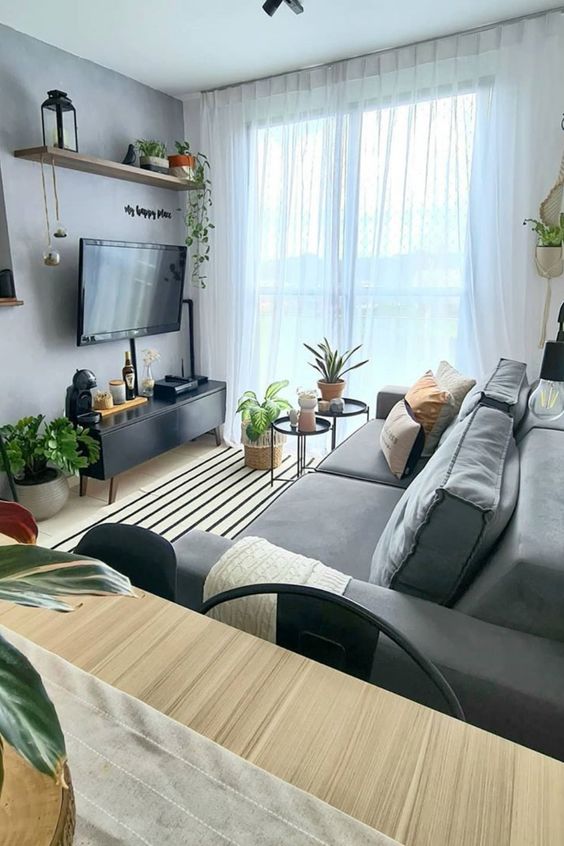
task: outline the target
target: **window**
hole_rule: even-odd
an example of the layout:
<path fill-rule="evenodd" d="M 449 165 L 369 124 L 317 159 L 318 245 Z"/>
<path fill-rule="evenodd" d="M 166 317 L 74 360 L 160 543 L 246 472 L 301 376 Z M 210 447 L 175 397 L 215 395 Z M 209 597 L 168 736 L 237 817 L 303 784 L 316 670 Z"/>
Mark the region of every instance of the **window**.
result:
<path fill-rule="evenodd" d="M 251 168 L 251 239 L 246 279 L 258 289 L 261 384 L 276 378 L 289 378 L 295 384 L 312 384 L 315 379 L 301 341 L 315 342 L 325 334 L 340 347 L 363 343 L 363 358 L 370 357 L 370 365 L 350 375 L 350 392 L 368 398 L 384 381 L 409 382 L 443 358 L 453 358 L 461 296 L 476 98 L 472 92 L 438 98 L 270 125 L 255 130 Z"/>

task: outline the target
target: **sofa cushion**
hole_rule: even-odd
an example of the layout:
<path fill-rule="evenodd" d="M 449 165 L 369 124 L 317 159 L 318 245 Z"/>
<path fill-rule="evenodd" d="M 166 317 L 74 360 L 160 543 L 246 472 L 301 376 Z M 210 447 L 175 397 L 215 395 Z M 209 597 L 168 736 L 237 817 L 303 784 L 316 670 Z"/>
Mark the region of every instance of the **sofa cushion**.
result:
<path fill-rule="evenodd" d="M 385 459 L 393 475 L 398 479 L 402 479 L 411 475 L 421 455 L 425 441 L 425 434 L 422 426 L 416 419 L 406 399 L 399 401 L 390 412 L 382 428 L 380 436 L 380 445 Z"/>
<path fill-rule="evenodd" d="M 398 479 L 393 475 L 379 446 L 381 433 L 385 421 L 381 419 L 373 419 L 354 432 L 333 451 L 323 459 L 317 467 L 316 471 L 388 485 L 404 489 L 425 465 L 426 460 L 419 460 L 411 475 L 402 479 Z"/>
<path fill-rule="evenodd" d="M 564 527 L 562 519 L 562 491 L 564 487 L 564 432 L 550 429 L 537 428 L 530 430 L 519 444 L 521 480 L 519 498 L 510 524 L 483 570 L 457 604 L 457 608 L 476 617 L 503 626 L 564 642 Z"/>
<path fill-rule="evenodd" d="M 477 384 L 466 396 L 463 402 L 457 420 L 462 420 L 466 417 L 480 404 L 497 406 L 507 411 L 514 420 L 514 430 L 518 427 L 526 412 L 528 395 L 529 391 L 526 372 L 526 365 L 522 362 L 501 358 L 491 374 L 483 381 Z"/>
<path fill-rule="evenodd" d="M 339 477 L 325 473 L 313 473 L 304 476 L 275 499 L 269 507 L 240 534 L 263 537 L 276 545 L 318 560 L 347 574 L 363 580 L 368 579 L 373 551 L 388 520 L 403 491 L 394 487 Z"/>
<path fill-rule="evenodd" d="M 480 405 L 464 420 L 457 424 L 456 428 L 404 494 L 383 533 L 374 554 L 370 582 L 445 604 L 451 603 L 472 579 L 481 563 L 507 524 L 514 509 L 518 491 L 518 457 L 512 434 L 512 419 L 504 412 Z"/>
<path fill-rule="evenodd" d="M 441 360 L 435 374 L 436 381 L 441 389 L 449 391 L 453 398 L 456 411 L 458 414 L 463 401 L 468 393 L 476 384 L 476 380 L 472 378 L 464 376 L 447 361 Z"/>
<path fill-rule="evenodd" d="M 441 435 L 446 428 L 456 415 L 455 401 L 449 391 L 440 387 L 431 370 L 429 370 L 407 391 L 405 398 L 415 418 L 423 427 L 425 434 L 424 455 L 429 456 L 435 451 Z"/>

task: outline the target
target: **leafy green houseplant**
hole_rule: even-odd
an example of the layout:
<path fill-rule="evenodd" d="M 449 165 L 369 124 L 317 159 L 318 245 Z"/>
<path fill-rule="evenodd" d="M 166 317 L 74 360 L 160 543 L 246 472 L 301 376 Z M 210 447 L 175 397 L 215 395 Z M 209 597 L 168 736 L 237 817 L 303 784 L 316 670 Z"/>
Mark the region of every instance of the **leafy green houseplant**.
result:
<path fill-rule="evenodd" d="M 66 612 L 74 610 L 72 605 L 60 598 L 66 595 L 106 595 L 110 594 L 133 595 L 131 584 L 127 578 L 100 561 L 35 546 L 37 527 L 30 513 L 18 503 L 0 501 L 0 534 L 14 539 L 17 543 L 0 546 L 0 599 L 18 604 Z M 0 792 L 3 784 L 3 742 L 7 743 L 35 769 L 49 776 L 61 785 L 66 786 L 64 772 L 67 758 L 64 738 L 55 709 L 44 687 L 40 677 L 27 658 L 0 634 Z"/>
<path fill-rule="evenodd" d="M 96 461 L 99 456 L 99 445 L 82 426 L 74 426 L 66 417 L 60 417 L 46 424 L 44 415 L 21 418 L 15 425 L 9 424 L 0 428 L 4 442 L 6 459 L 0 457 L 0 470 L 10 469 L 16 478 L 19 500 L 34 513 L 35 519 L 47 519 L 44 510 L 37 511 L 36 501 L 40 496 L 51 516 L 63 507 L 68 497 L 68 484 L 64 474 L 74 474 Z M 38 486 L 42 488 L 41 492 L 34 491 Z"/>
<path fill-rule="evenodd" d="M 530 222 L 532 230 L 536 233 L 538 241 L 538 246 L 545 247 L 561 247 L 564 240 L 564 213 L 560 215 L 559 225 L 549 225 L 540 220 L 532 219 L 524 219 L 523 226 Z"/>
<path fill-rule="evenodd" d="M 535 255 L 536 268 L 540 276 L 548 280 L 560 276 L 564 271 L 564 264 L 562 257 L 564 234 L 564 213 L 559 216 L 559 224 L 548 224 L 541 220 L 527 219 L 522 224 L 530 223 L 537 236 L 537 243 Z M 539 346 L 543 347 L 546 336 L 546 321 L 548 314 L 550 292 L 547 285 L 544 315 Z"/>
<path fill-rule="evenodd" d="M 197 287 L 206 288 L 207 282 L 206 265 L 210 257 L 210 240 L 211 232 L 215 227 L 210 218 L 210 210 L 213 204 L 211 188 L 210 165 L 206 156 L 199 152 L 195 157 L 195 166 L 194 181 L 197 186 L 188 192 L 188 198 L 185 222 L 187 230 L 186 243 L 191 250 L 192 266 L 192 284 Z"/>
<path fill-rule="evenodd" d="M 137 139 L 136 145 L 140 158 L 139 160 L 141 168 L 151 170 L 155 169 L 159 172 L 168 169 L 169 165 L 167 157 L 166 145 L 162 142 L 157 140 Z"/>
<path fill-rule="evenodd" d="M 261 402 L 254 391 L 245 391 L 239 399 L 237 413 L 241 413 L 243 441 L 245 449 L 245 464 L 256 469 L 266 469 L 270 468 L 271 435 L 270 426 L 280 415 L 282 411 L 292 409 L 291 405 L 287 400 L 280 396 L 280 392 L 289 385 L 288 379 L 271 383 L 266 389 L 264 398 Z M 277 437 L 279 433 L 275 433 L 274 466 L 279 466 L 282 459 L 282 446 L 284 442 L 284 436 Z"/>
<path fill-rule="evenodd" d="M 317 383 L 323 399 L 327 401 L 342 396 L 345 386 L 344 375 L 350 371 L 358 368 L 366 364 L 369 360 L 364 360 L 356 364 L 346 367 L 349 361 L 362 345 L 357 346 L 341 354 L 337 349 L 333 350 L 326 338 L 314 347 L 304 343 L 305 348 L 314 355 L 314 361 L 308 363 L 323 376 Z"/>

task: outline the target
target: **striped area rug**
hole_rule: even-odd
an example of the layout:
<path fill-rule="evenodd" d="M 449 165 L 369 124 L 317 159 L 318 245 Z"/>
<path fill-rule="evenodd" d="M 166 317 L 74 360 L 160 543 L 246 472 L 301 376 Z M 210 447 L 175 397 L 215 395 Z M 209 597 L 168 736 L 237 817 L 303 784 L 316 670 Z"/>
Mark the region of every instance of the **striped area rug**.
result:
<path fill-rule="evenodd" d="M 81 538 L 92 526 L 107 522 L 141 526 L 157 533 L 173 542 L 190 530 L 198 528 L 232 539 L 258 516 L 278 496 L 290 485 L 291 481 L 277 481 L 271 488 L 270 471 L 258 471 L 245 467 L 243 451 L 227 447 L 219 447 L 181 471 L 177 471 L 154 485 L 126 500 L 97 520 L 81 527 L 74 533 L 52 544 L 53 548 L 71 552 Z M 284 457 L 281 467 L 274 472 L 276 477 L 292 478 L 296 471 L 295 455 Z"/>

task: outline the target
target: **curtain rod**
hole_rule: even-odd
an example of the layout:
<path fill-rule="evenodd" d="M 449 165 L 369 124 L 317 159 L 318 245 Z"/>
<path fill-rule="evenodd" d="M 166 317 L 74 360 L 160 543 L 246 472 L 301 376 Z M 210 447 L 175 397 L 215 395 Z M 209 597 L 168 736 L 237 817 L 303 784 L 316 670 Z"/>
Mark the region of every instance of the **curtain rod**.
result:
<path fill-rule="evenodd" d="M 328 68 L 341 63 L 388 53 L 406 47 L 415 47 L 433 42 L 464 35 L 469 35 L 487 31 L 503 24 L 511 24 L 544 16 L 553 13 L 564 13 L 564 6 L 556 6 L 541 11 L 521 15 L 513 18 L 499 20 L 473 28 L 448 33 L 444 35 L 422 39 L 414 42 L 401 44 L 365 53 L 290 70 L 227 84 L 220 86 L 204 89 L 199 92 L 191 92 L 183 96 L 187 98 L 196 94 L 202 94 L 225 90 L 270 79 L 274 79 L 303 71 L 312 71 L 324 68 Z"/>

